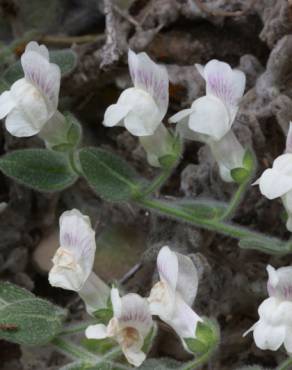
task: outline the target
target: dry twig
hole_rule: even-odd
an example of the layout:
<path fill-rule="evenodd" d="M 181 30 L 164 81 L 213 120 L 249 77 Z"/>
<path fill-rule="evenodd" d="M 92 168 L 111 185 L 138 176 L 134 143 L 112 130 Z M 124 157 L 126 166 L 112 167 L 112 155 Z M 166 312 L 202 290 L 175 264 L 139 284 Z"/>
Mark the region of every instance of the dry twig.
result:
<path fill-rule="evenodd" d="M 213 10 L 211 9 L 200 0 L 194 0 L 195 3 L 199 9 L 205 13 L 206 13 L 213 16 L 232 17 L 241 16 L 246 14 L 253 6 L 256 1 L 257 0 L 250 0 L 250 2 L 248 6 L 245 9 L 237 11 L 231 12 L 227 12 L 223 10 Z"/>

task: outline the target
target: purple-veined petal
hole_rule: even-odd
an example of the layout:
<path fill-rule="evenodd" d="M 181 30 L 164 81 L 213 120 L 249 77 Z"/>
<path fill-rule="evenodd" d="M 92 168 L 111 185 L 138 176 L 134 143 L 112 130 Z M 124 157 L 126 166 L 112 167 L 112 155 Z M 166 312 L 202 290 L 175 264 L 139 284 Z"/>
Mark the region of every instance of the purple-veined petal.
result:
<path fill-rule="evenodd" d="M 10 113 L 15 106 L 16 105 L 15 102 L 12 97 L 10 91 L 4 91 L 0 96 L 0 119 L 2 119 Z"/>
<path fill-rule="evenodd" d="M 268 264 L 267 268 L 268 276 L 269 276 L 267 286 L 270 297 L 276 297 L 281 299 L 286 300 L 292 301 L 292 266 L 282 267 L 276 270 L 275 268 Z"/>
<path fill-rule="evenodd" d="M 84 273 L 84 283 L 90 275 L 93 266 L 95 255 L 96 246 L 95 239 L 95 233 L 91 226 L 89 218 L 74 208 L 73 210 L 64 212 L 60 218 L 60 243 L 62 247 L 69 250 L 74 256 L 76 261 L 81 267 Z"/>
<path fill-rule="evenodd" d="M 85 334 L 88 339 L 103 339 L 107 338 L 107 328 L 105 325 L 101 324 L 96 324 L 98 325 L 91 325 L 86 329 Z"/>
<path fill-rule="evenodd" d="M 195 299 L 197 293 L 198 285 L 198 273 L 196 268 L 194 264 L 191 259 L 187 256 L 177 253 L 176 254 L 178 261 L 178 279 L 177 283 L 176 290 L 187 304 L 190 306 L 192 305 Z"/>
<path fill-rule="evenodd" d="M 165 246 L 160 249 L 157 259 L 157 267 L 159 274 L 160 278 L 162 281 L 166 281 L 167 283 L 174 292 L 176 289 L 178 278 L 178 259 L 176 253 L 171 251 L 169 247 Z"/>
<path fill-rule="evenodd" d="M 168 106 L 169 94 L 168 89 L 169 83 L 168 74 L 166 68 L 153 62 L 148 56 L 147 54 L 143 52 L 138 54 L 135 53 L 130 49 L 128 55 L 128 60 L 131 77 L 134 85 L 136 87 L 144 90 L 150 94 L 159 108 L 160 114 L 160 120 L 162 120 L 166 113 Z"/>
<path fill-rule="evenodd" d="M 189 123 L 189 128 L 195 132 L 201 134 L 207 135 L 214 140 L 220 140 L 223 136 L 227 134 L 231 127 L 231 123 L 228 112 L 225 107 L 221 100 L 215 97 L 211 96 L 204 96 L 194 101 L 192 105 L 192 112 L 190 116 Z"/>
<path fill-rule="evenodd" d="M 244 92 L 246 79 L 244 73 L 238 70 L 233 70 L 227 63 L 221 62 L 217 60 L 211 60 L 205 65 L 203 75 L 206 81 L 206 94 L 209 95 L 210 94 L 219 98 L 227 106 L 230 113 L 230 117 L 231 121 L 233 121 L 237 112 L 240 98 L 242 97 Z M 199 71 L 202 75 L 202 70 L 200 67 Z"/>
<path fill-rule="evenodd" d="M 121 298 L 122 304 L 122 311 L 119 320 L 120 326 L 123 328 L 131 327 L 137 330 L 143 338 L 148 334 L 152 327 L 153 323 L 149 307 L 147 300 L 138 295 L 139 294 L 129 293 Z"/>
<path fill-rule="evenodd" d="M 25 79 L 29 82 L 33 84 L 42 94 L 47 104 L 48 109 L 50 118 L 55 112 L 57 108 L 58 104 L 60 84 L 61 75 L 60 68 L 55 64 L 51 63 L 40 53 L 33 50 L 25 51 L 21 57 L 21 63 L 24 71 Z"/>

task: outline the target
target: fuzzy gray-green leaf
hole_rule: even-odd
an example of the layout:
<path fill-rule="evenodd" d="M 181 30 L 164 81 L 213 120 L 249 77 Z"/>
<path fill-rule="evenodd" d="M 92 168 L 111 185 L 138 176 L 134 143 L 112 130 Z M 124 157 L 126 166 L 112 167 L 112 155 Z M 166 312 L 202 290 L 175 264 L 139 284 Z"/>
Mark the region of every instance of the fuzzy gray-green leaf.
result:
<path fill-rule="evenodd" d="M 61 331 L 62 327 L 62 319 L 64 312 L 59 308 L 47 301 L 37 298 L 31 293 L 21 288 L 6 282 L 0 282 L 0 338 L 9 341 L 21 344 L 34 345 L 47 343 Z"/>
<path fill-rule="evenodd" d="M 126 162 L 115 155 L 104 150 L 95 148 L 84 148 L 79 153 L 80 164 L 85 178 L 100 197 L 112 201 L 126 201 L 139 195 L 142 185 L 142 181 L 132 167 Z"/>
<path fill-rule="evenodd" d="M 70 167 L 66 158 L 62 154 L 44 149 L 27 149 L 23 150 L 19 150 L 6 154 L 0 158 L 0 169 L 3 173 L 24 185 L 40 191 L 50 192 L 51 191 L 58 191 L 66 188 L 75 182 L 77 176 Z"/>

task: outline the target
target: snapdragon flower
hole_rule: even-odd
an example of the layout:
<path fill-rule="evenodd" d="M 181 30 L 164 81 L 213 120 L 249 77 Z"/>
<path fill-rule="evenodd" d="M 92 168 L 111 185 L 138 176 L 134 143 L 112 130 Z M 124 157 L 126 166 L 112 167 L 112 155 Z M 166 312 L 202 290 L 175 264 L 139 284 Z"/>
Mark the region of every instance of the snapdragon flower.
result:
<path fill-rule="evenodd" d="M 174 329 L 177 334 L 182 338 L 196 338 L 196 328 L 198 323 L 203 321 L 191 308 L 197 293 L 198 283 L 198 274 L 196 268 L 190 258 L 181 254 L 173 252 L 165 245 L 160 251 L 157 258 L 157 266 L 160 278 L 160 281 L 153 286 L 148 299 L 151 313 L 160 317 L 161 320 L 165 322 Z"/>
<path fill-rule="evenodd" d="M 286 147 L 286 152 L 275 159 L 272 168 L 266 169 L 258 180 L 253 185 L 259 185 L 259 188 L 262 194 L 269 199 L 273 199 L 281 197 L 284 206 L 287 212 L 288 216 L 286 226 L 289 231 L 292 231 L 292 148 L 291 144 L 292 140 L 292 126 L 290 122 L 290 128 L 287 136 Z"/>
<path fill-rule="evenodd" d="M 60 218 L 60 245 L 53 258 L 53 266 L 49 273 L 49 281 L 52 286 L 74 291 L 78 293 L 85 303 L 89 314 L 97 310 L 97 309 L 106 307 L 109 294 L 109 288 L 97 275 L 92 272 L 94 261 L 96 248 L 95 237 L 95 233 L 91 226 L 90 219 L 74 208 L 73 210 L 64 212 Z"/>
<path fill-rule="evenodd" d="M 136 294 L 130 293 L 121 298 L 117 289 L 113 288 L 111 291 L 111 298 L 113 310 L 113 317 L 106 326 L 102 324 L 92 325 L 88 327 L 85 334 L 88 339 L 95 339 L 114 338 L 119 344 L 123 352 L 129 363 L 137 367 L 145 360 L 146 356 L 142 349 L 145 339 L 152 329 L 153 323 L 147 300 Z"/>
<path fill-rule="evenodd" d="M 24 73 L 24 78 L 19 79 L 12 85 L 10 90 L 3 92 L 0 96 L 0 119 L 6 118 L 5 124 L 8 131 L 13 135 L 19 137 L 28 137 L 39 133 L 44 126 L 57 110 L 61 76 L 60 69 L 56 64 L 49 62 L 49 54 L 48 49 L 44 46 L 32 41 L 26 47 L 25 51 L 21 57 L 21 63 Z"/>
<path fill-rule="evenodd" d="M 131 76 L 134 87 L 129 88 L 122 92 L 116 104 L 109 106 L 105 112 L 103 124 L 108 127 L 112 127 L 118 125 L 124 125 L 127 130 L 134 136 L 147 136 L 153 134 L 161 122 L 166 113 L 168 105 L 168 86 L 169 82 L 166 68 L 153 62 L 145 52 L 137 54 L 130 50 L 128 51 L 128 62 Z"/>
<path fill-rule="evenodd" d="M 259 319 L 244 335 L 244 336 L 252 331 L 253 333 L 254 340 L 258 348 L 265 350 L 269 349 L 270 350 L 277 351 L 283 343 L 288 353 L 292 353 L 292 266 L 279 268 L 277 270 L 268 264 L 267 269 L 269 277 L 267 286 L 269 297 L 262 302 L 258 309 Z"/>
<path fill-rule="evenodd" d="M 244 154 L 244 150 L 234 134 L 231 130 L 234 120 L 239 108 L 239 102 L 244 93 L 245 85 L 245 77 L 244 73 L 236 69 L 232 69 L 228 64 L 217 60 L 211 60 L 204 66 L 200 65 L 196 65 L 199 72 L 206 81 L 206 95 L 195 100 L 190 108 L 182 110 L 170 118 L 170 123 L 178 123 L 177 129 L 181 136 L 187 139 L 200 141 L 210 145 L 211 150 L 219 166 L 220 174 L 223 180 L 228 182 L 233 181 L 229 172 L 234 168 L 241 167 Z"/>

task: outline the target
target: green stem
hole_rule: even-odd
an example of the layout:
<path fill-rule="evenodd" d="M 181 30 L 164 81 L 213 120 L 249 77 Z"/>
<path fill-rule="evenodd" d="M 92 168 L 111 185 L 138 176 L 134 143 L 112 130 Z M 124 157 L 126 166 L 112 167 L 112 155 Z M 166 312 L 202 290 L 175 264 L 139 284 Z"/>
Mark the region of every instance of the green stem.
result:
<path fill-rule="evenodd" d="M 209 361 L 210 356 L 211 358 L 212 351 L 208 351 L 201 356 L 192 361 L 188 362 L 186 365 L 182 366 L 180 370 L 193 370 L 197 368 L 197 367 L 202 365 Z"/>
<path fill-rule="evenodd" d="M 191 213 L 170 202 L 165 201 L 152 198 L 148 198 L 146 199 L 137 199 L 136 202 L 147 209 L 156 211 L 162 214 L 184 221 L 201 228 L 210 230 L 233 237 L 233 238 L 256 241 L 255 246 L 245 246 L 245 248 L 257 249 L 267 253 L 273 253 L 282 255 L 287 254 L 292 252 L 292 247 L 291 242 L 285 242 L 277 238 L 266 237 L 266 235 L 232 223 L 227 223 L 217 219 L 198 218 Z"/>
<path fill-rule="evenodd" d="M 83 348 L 78 346 L 71 342 L 67 340 L 58 337 L 52 340 L 52 344 L 61 352 L 65 354 L 70 358 L 76 360 L 82 360 L 87 362 L 91 364 L 92 363 L 96 363 L 101 360 L 98 356 L 94 355 Z"/>
<path fill-rule="evenodd" d="M 292 357 L 290 357 L 277 367 L 275 370 L 288 370 L 292 368 Z"/>
<path fill-rule="evenodd" d="M 143 193 L 141 197 L 145 197 L 155 192 L 156 191 L 167 181 L 171 174 L 173 170 L 173 168 L 167 168 L 163 170 L 160 175 L 157 176 L 150 184 Z"/>
<path fill-rule="evenodd" d="M 233 215 L 240 203 L 247 189 L 248 184 L 249 186 L 250 181 L 244 181 L 243 183 L 239 185 L 238 189 L 236 191 L 233 195 L 231 200 L 230 201 L 227 209 L 226 210 L 220 218 L 221 221 L 228 219 L 230 219 L 232 215 Z"/>

